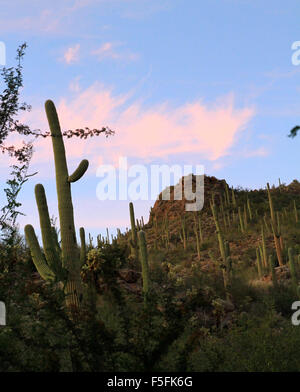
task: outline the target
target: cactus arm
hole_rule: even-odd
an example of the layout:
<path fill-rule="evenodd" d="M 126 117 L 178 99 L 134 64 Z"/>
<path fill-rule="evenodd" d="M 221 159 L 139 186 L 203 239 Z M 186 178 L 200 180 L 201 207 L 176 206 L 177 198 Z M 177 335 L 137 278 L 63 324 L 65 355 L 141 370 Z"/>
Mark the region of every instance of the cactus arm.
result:
<path fill-rule="evenodd" d="M 26 225 L 24 229 L 25 233 L 26 241 L 28 243 L 32 257 L 33 261 L 38 272 L 44 280 L 52 280 L 56 279 L 54 274 L 47 264 L 45 258 L 42 253 L 33 227 L 32 225 Z"/>
<path fill-rule="evenodd" d="M 43 185 L 37 184 L 35 187 L 35 195 L 38 208 L 42 237 L 43 247 L 48 266 L 49 266 L 54 273 L 58 273 L 59 269 L 60 263 L 59 257 L 56 251 L 55 246 L 53 239 L 53 231 L 52 231 L 48 208 L 45 192 Z"/>
<path fill-rule="evenodd" d="M 77 168 L 68 178 L 68 182 L 72 183 L 78 181 L 85 173 L 88 168 L 89 164 L 88 160 L 84 159 L 85 160 L 82 160 Z"/>

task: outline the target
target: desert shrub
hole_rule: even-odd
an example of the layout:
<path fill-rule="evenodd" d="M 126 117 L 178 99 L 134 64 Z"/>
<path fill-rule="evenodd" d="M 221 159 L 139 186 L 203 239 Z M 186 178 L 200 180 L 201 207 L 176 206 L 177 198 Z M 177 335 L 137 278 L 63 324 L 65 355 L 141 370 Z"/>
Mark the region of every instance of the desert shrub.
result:
<path fill-rule="evenodd" d="M 242 371 L 250 372 L 299 371 L 300 367 L 300 361 L 297 348 L 300 342 L 299 331 L 287 321 L 274 314 L 272 316 L 268 315 L 262 320 L 241 320 L 239 325 L 235 327 L 218 337 L 214 336 L 203 339 L 199 342 L 198 348 L 191 353 L 188 360 L 187 371 Z M 270 322 L 274 323 L 275 320 L 278 325 L 270 325 Z"/>

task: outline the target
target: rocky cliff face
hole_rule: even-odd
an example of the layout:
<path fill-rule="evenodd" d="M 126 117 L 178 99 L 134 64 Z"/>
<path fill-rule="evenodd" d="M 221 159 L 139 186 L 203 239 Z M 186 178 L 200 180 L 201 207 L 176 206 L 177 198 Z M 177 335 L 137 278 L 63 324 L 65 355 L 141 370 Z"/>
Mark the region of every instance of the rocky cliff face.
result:
<path fill-rule="evenodd" d="M 185 208 L 186 203 L 190 203 L 191 202 L 184 197 L 184 182 L 185 181 L 181 180 L 182 186 L 182 200 L 174 200 L 174 193 L 176 196 L 175 190 L 178 185 L 169 187 L 170 191 L 170 200 L 163 200 L 163 195 L 166 191 L 161 192 L 158 199 L 155 203 L 150 213 L 149 219 L 149 223 L 152 223 L 154 216 L 159 220 L 164 218 L 168 218 L 169 222 L 185 214 L 190 215 L 194 214 L 191 212 L 187 212 Z M 224 179 L 220 180 L 212 176 L 208 176 L 204 175 L 202 178 L 202 182 L 204 185 L 204 200 L 203 211 L 207 211 L 210 207 L 210 201 L 214 195 L 216 205 L 220 204 L 220 197 L 224 195 L 226 182 Z M 192 189 L 194 193 L 196 190 L 196 176 L 192 174 Z"/>

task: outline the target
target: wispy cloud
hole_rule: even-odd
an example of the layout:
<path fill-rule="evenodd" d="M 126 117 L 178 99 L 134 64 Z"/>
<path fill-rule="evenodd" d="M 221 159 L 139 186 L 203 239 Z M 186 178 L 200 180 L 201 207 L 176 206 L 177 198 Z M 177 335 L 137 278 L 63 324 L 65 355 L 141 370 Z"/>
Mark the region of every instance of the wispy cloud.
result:
<path fill-rule="evenodd" d="M 253 149 L 255 150 L 246 151 L 243 153 L 242 154 L 243 156 L 248 158 L 255 157 L 264 157 L 269 155 L 269 151 L 263 147 L 259 147 L 261 148 Z"/>
<path fill-rule="evenodd" d="M 79 44 L 74 45 L 76 46 L 70 47 L 65 51 L 63 58 L 66 63 L 69 64 L 77 62 L 79 60 L 79 56 L 80 44 Z"/>
<path fill-rule="evenodd" d="M 67 9 L 72 12 L 77 11 L 83 8 L 87 7 L 96 3 L 100 3 L 102 1 L 100 0 L 75 0 L 72 5 Z"/>
<path fill-rule="evenodd" d="M 1 13 L 0 20 L 1 32 L 19 32 L 32 34 L 63 35 L 82 37 L 91 35 L 87 31 L 88 22 L 90 22 L 89 18 L 82 18 L 82 13 L 95 8 L 97 15 L 104 15 L 113 8 L 120 17 L 131 18 L 139 18 L 159 11 L 165 8 L 165 2 L 170 3 L 170 0 L 165 0 L 158 4 L 154 4 L 152 0 L 53 0 L 48 4 L 46 9 L 43 1 L 32 1 L 28 8 L 28 0 L 18 0 L 18 8 L 15 7 L 15 3 L 11 1 L 1 0 Z M 102 29 L 111 28 L 108 24 L 104 23 Z M 102 28 L 97 24 L 98 31 Z M 99 37 L 100 33 L 95 35 Z"/>
<path fill-rule="evenodd" d="M 264 75 L 274 80 L 284 79 L 289 78 L 291 78 L 298 75 L 300 73 L 300 69 L 296 67 L 295 68 L 291 70 L 289 69 L 285 71 L 277 68 L 265 73 Z"/>
<path fill-rule="evenodd" d="M 134 19 L 141 20 L 139 19 L 144 19 L 156 13 L 170 10 L 174 4 L 174 0 L 162 0 L 155 2 L 152 0 L 129 0 L 128 3 L 131 2 L 131 6 L 126 7 L 121 13 L 123 18 Z M 128 0 L 124 0 L 125 3 Z"/>
<path fill-rule="evenodd" d="M 125 45 L 121 43 L 105 42 L 98 48 L 92 51 L 91 50 L 91 54 L 97 57 L 98 61 L 102 61 L 108 58 L 110 59 L 117 60 L 135 61 L 139 58 L 138 54 L 125 50 L 121 51 L 116 48 Z"/>
<path fill-rule="evenodd" d="M 49 9 L 43 9 L 36 11 L 34 16 L 32 12 L 26 15 L 26 12 L 20 17 L 17 16 L 13 18 L 9 15 L 7 18 L 3 17 L 0 19 L 1 29 L 2 32 L 14 32 L 17 30 L 18 32 L 41 33 L 58 33 L 60 29 L 59 26 L 60 18 L 58 12 L 56 13 Z"/>
<path fill-rule="evenodd" d="M 82 91 L 73 99 L 62 98 L 56 102 L 59 117 L 63 129 L 71 129 L 84 127 L 97 128 L 107 125 L 117 133 L 108 139 L 101 137 L 84 140 L 73 139 L 65 140 L 69 160 L 88 158 L 94 166 L 94 171 L 99 162 L 115 163 L 120 155 L 148 162 L 152 160 L 173 158 L 194 155 L 199 158 L 213 161 L 230 154 L 230 149 L 234 144 L 238 136 L 243 130 L 254 115 L 254 109 L 250 107 L 239 109 L 235 108 L 233 95 L 226 96 L 212 106 L 204 105 L 201 101 L 197 101 L 183 104 L 175 108 L 170 107 L 167 103 L 161 103 L 145 109 L 141 102 L 128 103 L 128 95 L 117 96 L 110 90 L 95 82 L 92 86 Z M 53 157 L 49 139 L 39 139 L 36 144 L 36 153 L 32 161 L 36 164 L 46 163 Z M 47 128 L 44 109 L 40 108 L 26 114 L 26 120 L 32 127 Z"/>
<path fill-rule="evenodd" d="M 71 91 L 77 93 L 80 91 L 80 86 L 79 82 L 80 80 L 80 76 L 75 77 L 73 80 L 72 79 L 69 85 L 70 92 Z"/>
<path fill-rule="evenodd" d="M 65 34 L 75 36 L 85 35 L 85 30 L 82 35 L 84 23 L 82 19 L 80 13 L 83 9 L 98 5 L 104 7 L 110 0 L 53 0 L 45 7 L 43 3 L 38 1 L 32 2 L 28 8 L 28 0 L 18 0 L 18 9 L 10 0 L 5 6 L 1 3 L 3 13 L 0 18 L 1 32 L 25 32 L 33 34 L 37 33 L 51 35 L 60 35 Z M 76 32 L 74 35 L 74 24 L 76 24 Z"/>

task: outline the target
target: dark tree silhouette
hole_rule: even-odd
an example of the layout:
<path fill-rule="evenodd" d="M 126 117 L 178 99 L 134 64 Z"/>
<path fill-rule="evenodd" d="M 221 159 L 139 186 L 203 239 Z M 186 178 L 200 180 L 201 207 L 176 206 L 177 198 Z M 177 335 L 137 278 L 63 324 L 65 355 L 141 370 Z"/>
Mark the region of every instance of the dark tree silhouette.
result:
<path fill-rule="evenodd" d="M 297 133 L 300 128 L 300 126 L 296 126 L 289 132 L 291 133 L 287 136 L 293 138 L 298 135 L 297 134 Z"/>

